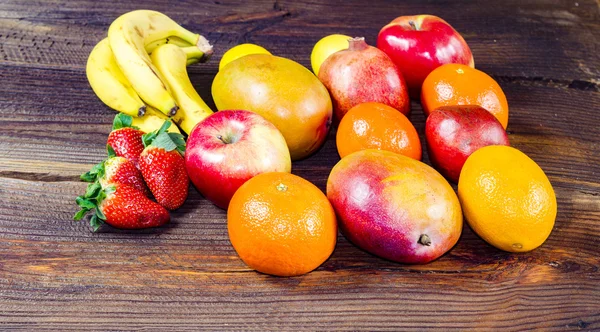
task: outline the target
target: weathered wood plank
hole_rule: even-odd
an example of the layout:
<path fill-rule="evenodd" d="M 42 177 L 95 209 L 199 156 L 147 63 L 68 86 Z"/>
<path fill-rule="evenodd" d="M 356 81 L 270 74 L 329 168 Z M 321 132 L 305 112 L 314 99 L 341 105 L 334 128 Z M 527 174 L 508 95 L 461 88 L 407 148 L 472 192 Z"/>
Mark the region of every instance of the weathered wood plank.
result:
<path fill-rule="evenodd" d="M 341 33 L 366 36 L 368 42 L 374 44 L 379 29 L 397 16 L 427 13 L 443 17 L 465 36 L 473 50 L 477 66 L 495 75 L 512 79 L 559 84 L 598 91 L 600 75 L 600 54 L 597 49 L 600 12 L 595 1 L 540 1 L 524 4 L 519 1 L 509 1 L 479 5 L 467 2 L 424 3 L 420 1 L 319 2 L 309 1 L 255 1 L 207 2 L 203 3 L 181 2 L 171 5 L 158 1 L 146 1 L 143 7 L 165 12 L 190 29 L 206 35 L 215 45 L 215 60 L 199 69 L 206 73 L 215 73 L 218 61 L 225 50 L 241 42 L 254 42 L 267 46 L 275 54 L 291 58 L 308 66 L 311 47 L 320 37 L 332 33 Z M 0 4 L 0 46 L 0 59 L 26 67 L 54 67 L 83 68 L 93 45 L 106 35 L 106 31 L 111 22 L 123 12 L 139 8 L 136 4 L 130 3 L 117 6 L 111 3 L 80 1 L 51 1 L 29 2 L 10 1 Z"/>
<path fill-rule="evenodd" d="M 335 32 L 365 36 L 373 44 L 379 28 L 398 15 L 429 13 L 444 17 L 464 35 L 475 54 L 476 66 L 497 78 L 507 95 L 511 111 L 509 130 L 510 143 L 532 157 L 546 171 L 556 191 L 559 206 L 556 226 L 546 244 L 530 253 L 508 254 L 486 244 L 466 226 L 457 247 L 438 260 L 425 266 L 402 265 L 376 258 L 347 242 L 340 234 L 334 255 L 316 271 L 301 277 L 282 279 L 259 274 L 243 265 L 228 241 L 225 211 L 215 207 L 191 189 L 187 204 L 172 214 L 172 223 L 159 229 L 124 231 L 106 227 L 94 234 L 85 223 L 70 220 L 76 209 L 73 199 L 86 187 L 78 179 L 79 174 L 103 158 L 105 141 L 114 114 L 95 97 L 85 78 L 85 61 L 94 44 L 104 36 L 111 21 L 124 12 L 142 7 L 137 2 L 115 3 L 83 0 L 69 1 L 6 1 L 0 2 L 0 248 L 0 329 L 79 330 L 186 330 L 207 329 L 346 330 L 503 329 L 595 330 L 600 328 L 600 182 L 600 130 L 596 114 L 600 106 L 600 9 L 596 1 L 507 1 L 499 3 L 395 1 L 245 1 L 177 2 L 145 1 L 143 7 L 163 11 L 188 28 L 206 35 L 215 45 L 215 56 L 210 63 L 190 67 L 191 81 L 211 106 L 210 86 L 223 51 L 244 41 L 262 44 L 276 54 L 294 59 L 308 67 L 311 47 L 322 36 Z M 293 164 L 293 171 L 324 189 L 330 169 L 339 160 L 335 146 L 333 131 L 319 153 Z M 423 139 L 424 117 L 418 102 L 413 102 L 411 118 Z"/>
<path fill-rule="evenodd" d="M 193 191 L 188 204 L 174 215 L 174 223 L 164 228 L 140 232 L 107 230 L 93 235 L 83 223 L 68 220 L 75 208 L 71 200 L 64 200 L 83 188 L 82 184 L 70 182 L 46 183 L 0 178 L 0 188 L 12 194 L 0 196 L 0 255 L 2 259 L 0 280 L 5 286 L 0 290 L 3 312 L 0 321 L 9 314 L 13 323 L 30 320 L 59 329 L 75 328 L 84 308 L 99 308 L 85 313 L 85 321 L 91 325 L 119 317 L 119 327 L 177 327 L 209 321 L 215 329 L 223 329 L 229 324 L 251 327 L 266 323 L 273 327 L 292 328 L 300 327 L 333 328 L 344 322 L 351 322 L 350 328 L 380 328 L 387 329 L 436 327 L 451 328 L 562 328 L 580 321 L 597 323 L 600 291 L 599 259 L 597 255 L 597 239 L 599 235 L 600 207 L 596 198 L 574 190 L 556 187 L 559 198 L 559 222 L 548 242 L 532 253 L 514 254 L 501 252 L 487 245 L 466 227 L 460 242 L 451 252 L 433 263 L 423 266 L 402 265 L 379 259 L 357 249 L 340 236 L 338 245 L 332 257 L 314 273 L 298 278 L 280 279 L 258 274 L 248 269 L 237 257 L 227 239 L 224 211 L 215 208 Z M 260 317 L 256 313 L 284 318 L 286 323 Z M 28 209 L 14 213 L 17 205 L 29 205 Z M 550 319 L 539 321 L 539 312 L 543 312 Z M 154 325 L 158 314 L 162 325 Z"/>

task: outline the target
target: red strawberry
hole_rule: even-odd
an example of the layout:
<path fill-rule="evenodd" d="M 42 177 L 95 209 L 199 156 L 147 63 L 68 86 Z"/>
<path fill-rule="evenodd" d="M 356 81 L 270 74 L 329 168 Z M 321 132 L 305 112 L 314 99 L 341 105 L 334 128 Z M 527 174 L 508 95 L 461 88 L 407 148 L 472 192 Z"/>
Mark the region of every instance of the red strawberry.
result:
<path fill-rule="evenodd" d="M 144 149 L 144 145 L 142 141 L 143 131 L 131 126 L 132 120 L 131 116 L 120 113 L 115 116 L 113 123 L 113 129 L 108 136 L 107 145 L 111 147 L 117 156 L 125 157 L 132 162 L 135 166 L 139 168 L 138 163 L 139 156 Z"/>
<path fill-rule="evenodd" d="M 150 196 L 150 192 L 144 181 L 141 173 L 138 168 L 136 168 L 134 164 L 126 158 L 115 156 L 106 160 L 105 165 L 105 173 L 104 178 L 100 179 L 100 184 L 105 187 L 113 183 L 119 183 L 129 185 L 143 193 L 146 196 Z"/>
<path fill-rule="evenodd" d="M 185 145 L 184 137 L 180 134 L 166 132 L 171 123 L 166 121 L 159 130 L 144 135 L 144 145 L 146 146 L 139 158 L 139 166 L 144 179 L 158 203 L 169 210 L 173 210 L 179 208 L 185 201 L 188 194 L 189 178 L 185 166 L 185 162 L 182 155 Z"/>
<path fill-rule="evenodd" d="M 102 162 L 96 165 L 88 172 L 81 175 L 81 179 L 88 182 L 92 182 L 99 181 L 102 186 L 106 187 L 113 183 L 117 183 L 129 185 L 142 192 L 145 196 L 150 196 L 150 192 L 145 184 L 141 173 L 130 160 L 123 157 L 115 156 L 111 156 L 111 151 L 109 151 L 109 157 Z"/>
<path fill-rule="evenodd" d="M 128 185 L 116 183 L 104 188 L 98 182 L 89 185 L 85 195 L 77 197 L 76 202 L 82 209 L 74 216 L 74 220 L 80 220 L 88 211 L 95 210 L 89 222 L 95 231 L 105 222 L 117 228 L 130 229 L 138 229 L 161 226 L 169 222 L 170 218 L 168 211 L 163 207 L 149 199 L 140 191 Z"/>

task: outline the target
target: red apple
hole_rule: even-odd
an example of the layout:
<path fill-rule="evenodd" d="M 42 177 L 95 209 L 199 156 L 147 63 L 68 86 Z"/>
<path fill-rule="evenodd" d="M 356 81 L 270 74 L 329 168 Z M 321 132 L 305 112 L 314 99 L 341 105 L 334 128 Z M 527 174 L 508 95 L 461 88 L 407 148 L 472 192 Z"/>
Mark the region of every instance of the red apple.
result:
<path fill-rule="evenodd" d="M 404 79 L 398 69 L 386 54 L 374 47 L 367 45 L 363 37 L 349 39 L 349 48 L 330 55 L 321 66 L 318 77 L 328 90 L 332 99 L 335 118 L 338 124 L 347 112 L 354 106 L 367 102 L 378 102 L 392 107 L 406 115 L 410 110 L 410 101 Z"/>
<path fill-rule="evenodd" d="M 377 47 L 386 53 L 398 67 L 406 80 L 410 94 L 413 99 L 418 99 L 423 81 L 432 70 L 444 64 L 451 63 L 465 64 L 474 67 L 474 60 L 470 48 L 460 34 L 441 18 L 431 15 L 417 15 L 415 16 L 402 16 L 395 19 L 381 29 L 378 36 Z"/>
<path fill-rule="evenodd" d="M 431 167 L 419 161 L 393 152 L 372 149 L 358 151 L 343 158 L 333 168 L 327 182 L 327 195 L 338 217 L 338 224 L 343 234 L 354 244 L 368 252 L 393 261 L 424 264 L 441 256 L 455 245 L 462 231 L 462 213 L 458 198 L 452 188 L 444 178 Z"/>
<path fill-rule="evenodd" d="M 427 117 L 425 131 L 428 151 L 431 162 L 438 171 L 452 181 L 457 183 L 462 168 L 468 157 L 479 148 L 490 145 L 509 145 L 508 137 L 504 129 L 496 117 L 482 107 L 473 105 L 465 106 L 444 106 L 436 109 Z"/>
<path fill-rule="evenodd" d="M 241 185 L 254 176 L 266 172 L 291 172 L 291 158 L 285 139 L 276 127 L 258 114 L 241 110 L 224 110 L 211 115 L 196 125 L 188 137 L 185 156 L 186 168 L 191 181 L 200 193 L 216 205 L 222 208 L 227 208 L 234 193 Z"/>

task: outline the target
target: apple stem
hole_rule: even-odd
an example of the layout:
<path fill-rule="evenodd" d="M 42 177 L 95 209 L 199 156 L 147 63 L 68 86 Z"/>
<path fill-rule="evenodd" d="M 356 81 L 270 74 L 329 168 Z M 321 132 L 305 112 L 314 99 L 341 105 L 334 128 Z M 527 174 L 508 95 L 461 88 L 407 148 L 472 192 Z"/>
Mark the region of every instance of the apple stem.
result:
<path fill-rule="evenodd" d="M 418 30 L 418 28 L 416 26 L 415 22 L 411 20 L 411 21 L 408 22 L 410 26 L 413 30 Z"/>
<path fill-rule="evenodd" d="M 432 242 L 429 236 L 425 234 L 422 234 L 419 238 L 418 243 L 425 246 L 430 246 Z"/>
<path fill-rule="evenodd" d="M 225 144 L 230 144 L 230 142 L 225 138 L 221 135 L 219 135 L 215 136 Z"/>
<path fill-rule="evenodd" d="M 368 44 L 365 42 L 365 38 L 363 37 L 354 37 L 356 38 L 351 38 L 348 40 L 349 44 L 348 50 L 353 51 L 360 51 L 365 49 L 368 48 Z"/>

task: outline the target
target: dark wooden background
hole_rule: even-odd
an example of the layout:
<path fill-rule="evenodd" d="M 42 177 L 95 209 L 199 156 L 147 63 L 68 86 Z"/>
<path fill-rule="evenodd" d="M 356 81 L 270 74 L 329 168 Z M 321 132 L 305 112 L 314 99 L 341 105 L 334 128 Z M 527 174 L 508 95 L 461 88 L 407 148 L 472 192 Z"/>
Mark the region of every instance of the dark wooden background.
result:
<path fill-rule="evenodd" d="M 498 330 L 546 329 L 563 330 L 600 330 L 600 120 L 600 13 L 598 1 L 498 1 L 464 2 L 442 1 L 210 1 L 49 1 L 1 0 L 0 5 L 0 328 L 63 330 L 269 329 L 284 330 L 313 329 L 423 330 L 428 328 Z M 532 157 L 547 172 L 558 197 L 558 222 L 546 244 L 530 253 L 510 254 L 487 245 L 466 226 L 457 247 L 439 260 L 424 266 L 401 265 L 371 256 L 348 243 L 340 234 L 334 255 L 316 271 L 304 276 L 284 279 L 259 274 L 245 267 L 228 242 L 225 211 L 216 208 L 192 190 L 185 206 L 172 214 L 172 223 L 164 228 L 141 231 L 121 231 L 106 227 L 99 233 L 91 233 L 88 224 L 70 219 L 77 209 L 73 199 L 86 188 L 77 177 L 103 158 L 105 141 L 114 115 L 94 94 L 85 79 L 85 61 L 94 44 L 104 37 L 111 21 L 126 11 L 143 8 L 160 10 L 191 30 L 205 35 L 215 46 L 215 56 L 209 63 L 190 66 L 192 83 L 211 106 L 210 86 L 224 50 L 243 42 L 253 42 L 309 67 L 311 46 L 325 34 L 340 33 L 364 37 L 373 45 L 380 28 L 397 16 L 428 13 L 443 17 L 462 33 L 474 52 L 476 66 L 499 80 L 510 104 L 510 143 Z M 323 148 L 312 157 L 293 164 L 293 171 L 324 189 L 329 170 L 338 160 L 332 133 Z M 412 102 L 412 119 L 422 136 L 424 120 L 419 102 Z"/>

